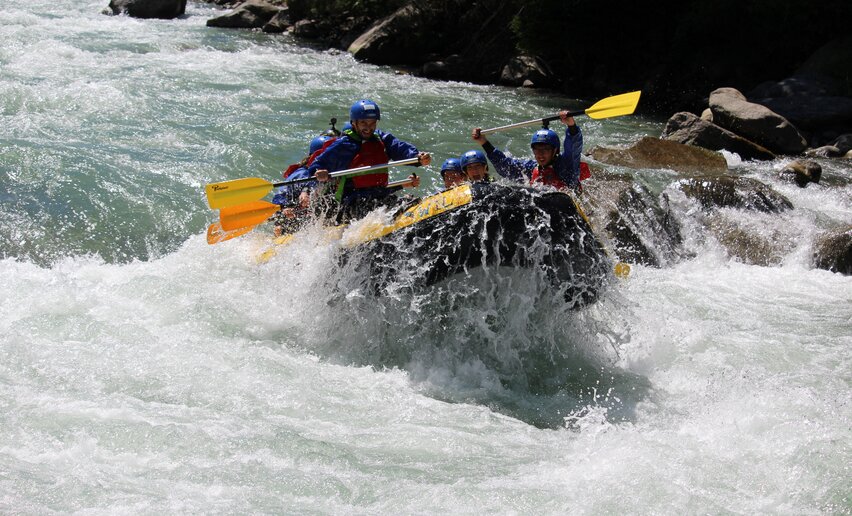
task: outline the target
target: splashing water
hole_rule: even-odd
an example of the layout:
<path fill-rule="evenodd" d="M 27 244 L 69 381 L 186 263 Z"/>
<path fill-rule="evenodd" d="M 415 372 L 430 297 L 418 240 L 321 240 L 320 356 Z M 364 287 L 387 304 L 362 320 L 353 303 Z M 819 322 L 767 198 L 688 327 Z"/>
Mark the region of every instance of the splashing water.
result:
<path fill-rule="evenodd" d="M 813 237 L 826 228 L 852 222 L 848 166 L 824 159 L 823 183 L 800 190 L 775 178 L 785 159 L 766 164 L 732 161 L 733 173 L 762 180 L 789 199 L 796 209 L 776 217 L 744 212 L 726 213 L 758 233 L 790 242 L 769 268 L 748 264 L 727 254 L 693 204 L 669 190 L 677 174 L 656 169 L 636 172 L 648 196 L 670 193 L 673 213 L 684 226 L 686 256 L 660 269 L 636 266 L 627 281 L 614 281 L 594 304 L 571 310 L 541 268 L 506 268 L 487 263 L 426 288 L 412 288 L 403 274 L 376 293 L 364 288 L 358 260 L 340 261 L 346 251 L 320 227 L 309 227 L 263 266 L 254 261 L 270 237 L 262 231 L 209 247 L 202 232 L 212 220 L 201 191 L 206 182 L 249 176 L 275 178 L 286 165 L 301 158 L 311 137 L 361 95 L 383 105 L 383 128 L 442 158 L 468 149 L 470 127 L 505 125 L 580 102 L 539 92 L 426 81 L 355 62 L 346 55 L 300 48 L 288 37 L 205 28 L 214 8 L 190 3 L 187 17 L 170 21 L 101 16 L 102 2 L 10 1 L 0 14 L 0 350 L 0 512 L 30 514 L 55 512 L 584 513 L 642 512 L 849 513 L 852 280 L 810 267 Z M 661 130 L 659 121 L 631 117 L 582 123 L 587 144 L 621 144 Z M 518 155 L 527 153 L 528 134 L 506 133 L 493 141 Z M 437 182 L 437 173 L 426 170 L 423 183 Z"/>

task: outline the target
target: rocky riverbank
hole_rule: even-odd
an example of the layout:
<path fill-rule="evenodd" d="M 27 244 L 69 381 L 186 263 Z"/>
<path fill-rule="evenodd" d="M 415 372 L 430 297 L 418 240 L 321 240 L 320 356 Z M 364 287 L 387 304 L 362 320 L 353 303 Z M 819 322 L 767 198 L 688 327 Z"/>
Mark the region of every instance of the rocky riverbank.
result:
<path fill-rule="evenodd" d="M 713 150 L 724 148 L 740 154 L 744 159 L 771 159 L 778 154 L 800 154 L 808 150 L 819 156 L 846 156 L 852 136 L 852 79 L 847 64 L 852 61 L 852 37 L 842 36 L 830 39 L 806 55 L 804 47 L 798 51 L 805 61 L 800 66 L 779 64 L 773 72 L 791 74 L 781 81 L 766 81 L 759 71 L 714 74 L 729 81 L 718 86 L 753 86 L 747 96 L 727 87 L 706 93 L 700 88 L 713 85 L 715 77 L 693 78 L 693 71 L 706 65 L 697 59 L 678 68 L 636 71 L 631 77 L 609 70 L 616 66 L 625 66 L 624 57 L 634 55 L 637 42 L 615 42 L 599 37 L 591 45 L 610 49 L 611 57 L 581 75 L 575 70 L 589 67 L 565 64 L 584 52 L 589 43 L 570 36 L 583 33 L 583 28 L 561 28 L 544 45 L 528 34 L 532 20 L 540 20 L 546 29 L 552 21 L 535 1 L 517 7 L 513 2 L 474 2 L 467 4 L 446 0 L 429 2 L 377 1 L 352 4 L 341 2 L 319 5 L 303 0 L 251 0 L 229 4 L 234 10 L 208 21 L 210 27 L 249 28 L 274 33 L 287 31 L 314 44 L 348 51 L 358 59 L 377 64 L 402 66 L 424 77 L 516 86 L 553 88 L 578 97 L 593 97 L 642 88 L 644 110 L 664 110 L 668 106 L 693 105 L 695 112 L 679 111 L 669 122 L 663 137 Z M 645 13 L 633 21 L 656 20 L 647 26 L 639 45 L 653 45 L 663 27 L 660 19 Z M 743 59 L 734 53 L 721 62 L 715 57 L 716 66 L 738 69 Z M 551 15 L 577 21 L 581 16 L 557 7 Z M 671 89 L 689 93 L 688 101 L 660 86 L 664 74 Z M 611 13 L 604 18 L 617 26 L 624 22 L 625 13 Z M 589 19 L 604 17 L 600 12 L 588 12 Z M 678 55 L 684 49 L 670 49 L 666 55 Z M 709 109 L 699 118 L 698 114 L 709 102 Z M 692 42 L 693 47 L 700 48 L 707 43 Z M 726 6 L 731 13 L 739 8 Z"/>

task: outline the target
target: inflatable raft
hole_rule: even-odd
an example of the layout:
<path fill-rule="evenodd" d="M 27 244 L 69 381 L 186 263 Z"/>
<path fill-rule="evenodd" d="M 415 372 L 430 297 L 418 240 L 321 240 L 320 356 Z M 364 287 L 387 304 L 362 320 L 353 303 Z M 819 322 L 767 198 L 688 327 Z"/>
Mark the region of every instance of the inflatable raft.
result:
<path fill-rule="evenodd" d="M 569 194 L 525 186 L 494 183 L 476 183 L 463 185 L 422 199 L 380 220 L 368 217 L 349 226 L 329 230 L 330 238 L 341 240 L 341 266 L 358 267 L 376 292 L 393 282 L 404 281 L 408 287 L 424 287 L 480 266 L 491 266 L 537 268 L 545 274 L 554 287 L 563 290 L 566 301 L 575 306 L 582 306 L 596 300 L 599 291 L 612 275 L 613 265 L 604 248 L 595 235 L 586 217 Z M 275 239 L 276 246 L 288 243 L 294 235 L 286 235 Z M 266 261 L 274 255 L 274 246 L 260 255 L 260 261 Z"/>

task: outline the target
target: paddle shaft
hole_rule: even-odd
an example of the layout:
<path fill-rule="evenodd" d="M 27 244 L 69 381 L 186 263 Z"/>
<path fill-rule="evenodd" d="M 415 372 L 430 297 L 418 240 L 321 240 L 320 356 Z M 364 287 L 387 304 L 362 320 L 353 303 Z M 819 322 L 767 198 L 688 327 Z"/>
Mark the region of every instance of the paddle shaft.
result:
<path fill-rule="evenodd" d="M 481 130 L 482 135 L 492 134 L 492 133 L 516 128 L 532 126 L 533 125 L 542 125 L 560 119 L 560 114 L 548 117 L 521 122 L 504 126 Z M 585 111 L 572 111 L 566 115 L 570 117 L 577 116 L 585 114 Z"/>
<path fill-rule="evenodd" d="M 415 157 L 402 160 L 392 161 L 385 164 L 380 164 L 376 165 L 359 167 L 330 173 L 328 177 L 333 178 L 351 175 L 376 170 L 380 170 L 392 166 L 399 166 L 410 165 L 419 163 L 419 157 Z M 303 183 L 316 180 L 316 179 L 313 175 L 312 177 L 277 183 L 273 184 L 272 187 L 276 187 L 285 186 Z"/>

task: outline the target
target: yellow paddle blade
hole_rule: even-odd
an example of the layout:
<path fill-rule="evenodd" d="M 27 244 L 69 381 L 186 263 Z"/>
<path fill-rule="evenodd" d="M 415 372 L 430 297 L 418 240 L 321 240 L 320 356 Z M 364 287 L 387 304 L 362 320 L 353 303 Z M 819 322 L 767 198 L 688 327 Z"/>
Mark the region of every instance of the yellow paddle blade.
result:
<path fill-rule="evenodd" d="M 230 231 L 224 230 L 219 222 L 209 225 L 207 232 L 207 243 L 213 245 L 242 235 L 251 231 L 255 226 L 251 226 Z"/>
<path fill-rule="evenodd" d="M 244 178 L 234 180 L 210 184 L 206 185 L 205 190 L 210 208 L 214 209 L 218 209 L 245 203 L 257 200 L 263 197 L 272 190 L 273 184 L 260 178 Z"/>
<path fill-rule="evenodd" d="M 627 93 L 609 97 L 599 101 L 584 111 L 587 115 L 594 119 L 600 119 L 619 116 L 630 115 L 635 111 L 642 91 L 635 91 Z"/>
<path fill-rule="evenodd" d="M 225 231 L 232 231 L 248 227 L 253 227 L 264 222 L 282 208 L 279 205 L 263 201 L 255 201 L 239 205 L 226 207 L 220 210 L 220 224 Z"/>

